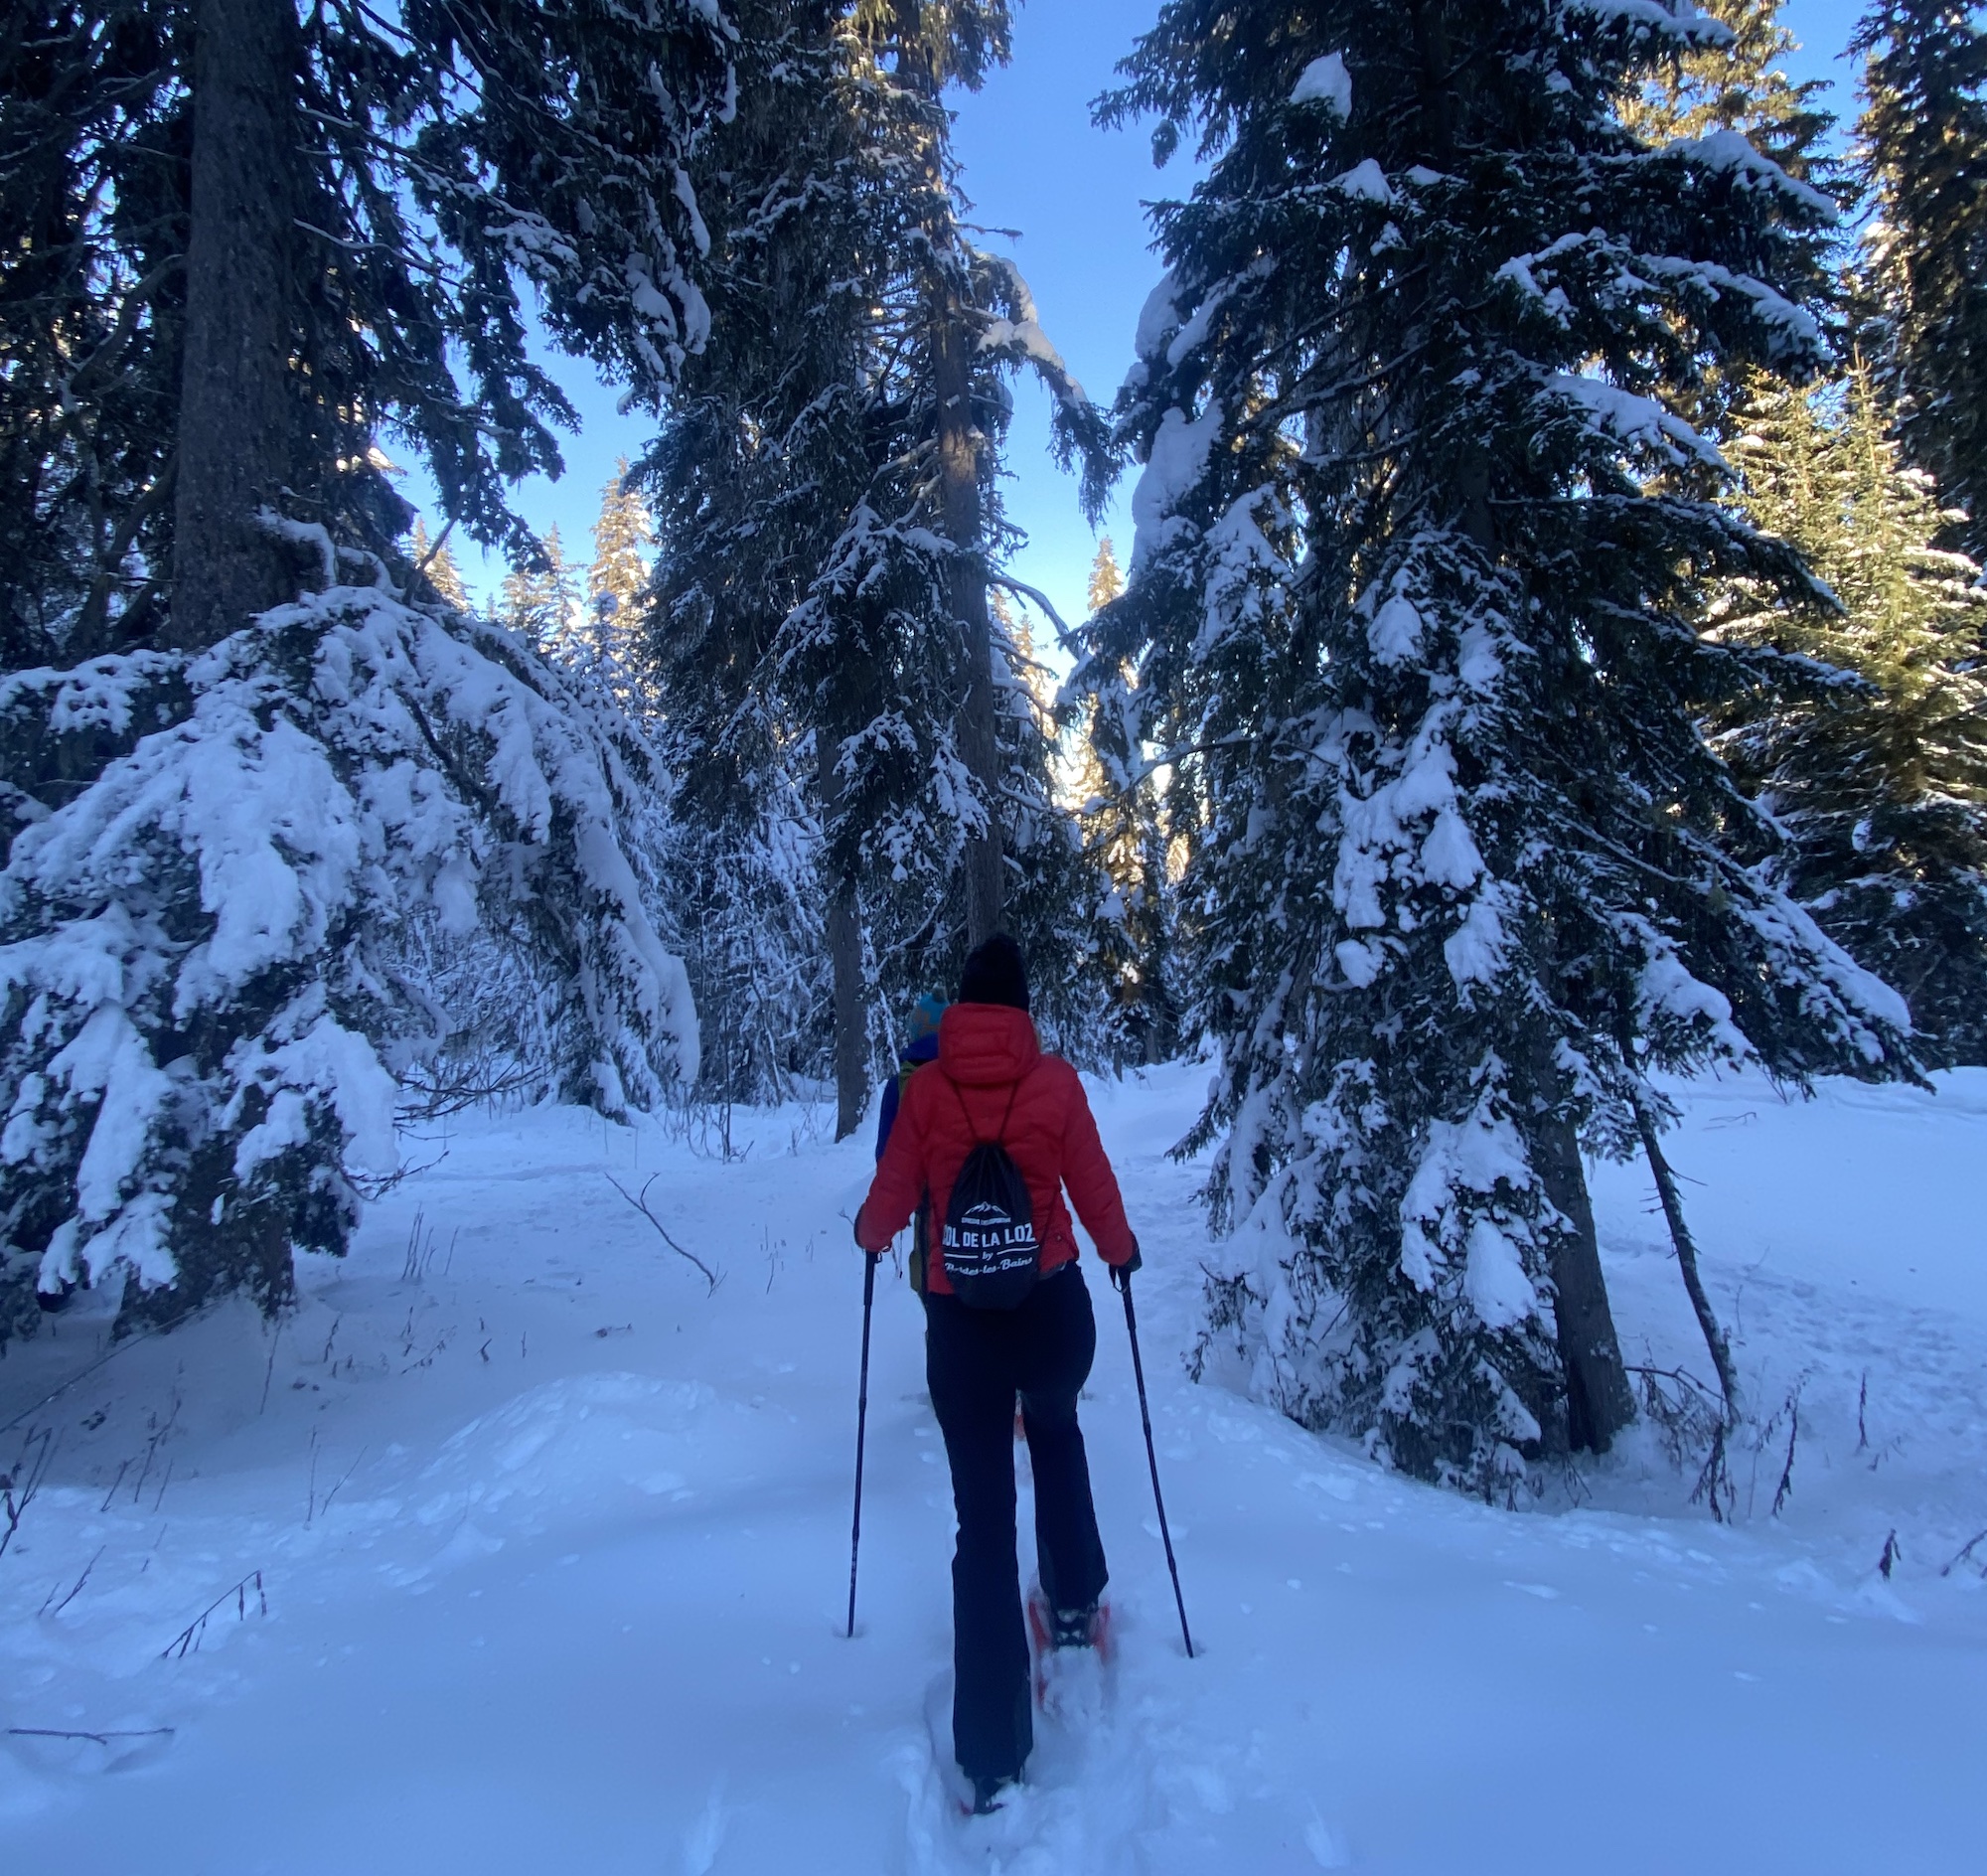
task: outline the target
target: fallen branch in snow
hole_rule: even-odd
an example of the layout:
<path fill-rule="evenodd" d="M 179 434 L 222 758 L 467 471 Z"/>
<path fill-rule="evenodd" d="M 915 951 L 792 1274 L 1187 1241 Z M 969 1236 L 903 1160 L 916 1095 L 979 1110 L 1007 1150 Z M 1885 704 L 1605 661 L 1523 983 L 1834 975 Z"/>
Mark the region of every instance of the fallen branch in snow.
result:
<path fill-rule="evenodd" d="M 1983 1529 L 1964 1545 L 1940 1572 L 1941 1577 L 1949 1576 L 1954 1569 L 1964 1562 L 1969 1561 L 1976 1547 L 1987 1541 L 1987 1529 Z"/>
<path fill-rule="evenodd" d="M 1736 1425 L 1742 1414 L 1740 1390 L 1729 1342 L 1716 1317 L 1701 1278 L 1695 1244 L 1684 1215 L 1674 1173 L 1662 1150 L 1655 1119 L 1639 1090 L 1631 1085 L 1629 1097 L 1637 1127 L 1667 1222 L 1683 1280 L 1719 1378 L 1728 1425 Z"/>
<path fill-rule="evenodd" d="M 224 1592 L 162 1650 L 161 1659 L 184 1659 L 188 1652 L 198 1650 L 209 1620 L 231 1599 L 236 1602 L 237 1620 L 246 1620 L 246 1592 L 251 1586 L 257 1593 L 259 1613 L 265 1618 L 268 1613 L 262 1573 L 258 1568 Z"/>
<path fill-rule="evenodd" d="M 1737 1494 L 1729 1468 L 1729 1435 L 1732 1424 L 1719 1393 L 1685 1369 L 1626 1364 L 1626 1371 L 1641 1378 L 1643 1413 L 1659 1430 L 1678 1468 L 1701 1441 L 1708 1448 L 1688 1502 L 1706 1501 L 1715 1521 L 1727 1522 Z"/>
<path fill-rule="evenodd" d="M 65 1597 L 51 1609 L 48 1605 L 54 1600 L 55 1592 L 53 1587 L 38 1614 L 42 1616 L 59 1615 L 80 1593 L 107 1546 L 101 1546 L 84 1567 L 77 1580 Z"/>
<path fill-rule="evenodd" d="M 7 1735 L 14 1737 L 87 1741 L 107 1748 L 114 1740 L 166 1737 L 175 1736 L 176 1729 L 168 1726 L 145 1729 L 114 1730 L 102 1732 L 69 1729 L 52 1729 L 25 1727 L 8 1727 Z"/>
<path fill-rule="evenodd" d="M 24 1441 L 20 1458 L 12 1470 L 0 1476 L 0 1519 L 4 1519 L 5 1530 L 0 1530 L 0 1555 L 4 1555 L 46 1478 L 55 1443 L 55 1431 L 31 1429 Z"/>
<path fill-rule="evenodd" d="M 722 1272 L 715 1273 L 700 1259 L 678 1243 L 649 1207 L 647 1200 L 648 1191 L 660 1174 L 653 1174 L 643 1187 L 639 1198 L 632 1194 L 610 1174 L 604 1175 L 617 1192 L 635 1209 L 645 1217 L 670 1248 L 696 1268 L 706 1281 L 709 1293 L 713 1295 L 721 1280 Z"/>
<path fill-rule="evenodd" d="M 215 1305 L 204 1302 L 174 1317 L 138 1329 L 115 1341 L 108 1350 L 0 1427 L 0 1435 L 12 1431 L 80 1381 L 128 1349 L 153 1336 L 191 1322 Z"/>

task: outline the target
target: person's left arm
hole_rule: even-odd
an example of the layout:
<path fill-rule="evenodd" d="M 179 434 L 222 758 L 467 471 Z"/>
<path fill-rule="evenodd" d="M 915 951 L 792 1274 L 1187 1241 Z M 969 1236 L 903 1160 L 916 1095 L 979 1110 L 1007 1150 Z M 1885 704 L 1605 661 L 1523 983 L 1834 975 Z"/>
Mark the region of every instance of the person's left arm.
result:
<path fill-rule="evenodd" d="M 1068 1073 L 1069 1091 L 1064 1136 L 1062 1177 L 1076 1211 L 1106 1263 L 1115 1267 L 1136 1266 L 1138 1244 L 1127 1217 L 1120 1188 L 1102 1142 L 1079 1075 L 1070 1067 Z"/>

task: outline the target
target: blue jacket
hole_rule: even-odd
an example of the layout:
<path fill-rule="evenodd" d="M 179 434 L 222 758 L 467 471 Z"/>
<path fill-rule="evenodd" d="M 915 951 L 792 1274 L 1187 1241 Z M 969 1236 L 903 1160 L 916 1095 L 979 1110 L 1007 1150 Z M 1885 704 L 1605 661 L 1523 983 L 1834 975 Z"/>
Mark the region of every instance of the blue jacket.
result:
<path fill-rule="evenodd" d="M 886 1082 L 883 1090 L 875 1149 L 875 1160 L 880 1163 L 898 1112 L 902 1086 L 912 1069 L 936 1059 L 939 1051 L 939 1037 L 935 1031 L 912 1043 L 900 1057 L 900 1071 Z"/>

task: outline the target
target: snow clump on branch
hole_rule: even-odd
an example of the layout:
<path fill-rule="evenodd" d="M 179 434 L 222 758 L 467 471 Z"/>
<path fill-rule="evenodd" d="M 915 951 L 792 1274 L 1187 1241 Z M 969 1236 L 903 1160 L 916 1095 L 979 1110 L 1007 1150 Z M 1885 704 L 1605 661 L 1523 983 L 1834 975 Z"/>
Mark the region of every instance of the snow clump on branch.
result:
<path fill-rule="evenodd" d="M 459 1016 L 423 991 L 414 961 L 426 935 L 478 933 L 505 954 L 535 1001 L 553 1089 L 616 1116 L 696 1075 L 697 1031 L 686 974 L 652 926 L 626 837 L 659 779 L 639 734 L 497 626 L 404 604 L 382 584 L 335 587 L 271 610 L 195 659 L 146 653 L 14 677 L 0 687 L 0 762 L 18 830 L 0 879 L 0 1061 L 11 1100 L 0 1122 L 0 1287 L 54 1289 L 121 1266 L 138 1280 L 125 1317 L 164 1320 L 236 1288 L 274 1309 L 291 1296 L 293 1250 L 344 1251 L 363 1195 L 396 1175 L 395 1105 L 403 1081 L 447 1047 Z M 98 738 L 80 791 L 58 775 L 78 736 Z"/>

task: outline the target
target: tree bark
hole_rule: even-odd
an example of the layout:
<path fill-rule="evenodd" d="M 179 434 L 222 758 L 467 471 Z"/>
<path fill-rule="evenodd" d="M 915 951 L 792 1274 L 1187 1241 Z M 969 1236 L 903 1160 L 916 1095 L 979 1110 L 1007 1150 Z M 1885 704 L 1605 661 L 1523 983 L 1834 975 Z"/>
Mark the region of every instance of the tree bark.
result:
<path fill-rule="evenodd" d="M 956 725 L 961 758 L 978 788 L 988 816 L 987 826 L 967 842 L 965 865 L 968 946 L 976 946 L 1001 928 L 1004 903 L 1004 863 L 999 817 L 999 775 L 991 612 L 985 570 L 979 453 L 985 440 L 973 420 L 972 362 L 979 333 L 945 269 L 943 256 L 957 246 L 957 230 L 937 205 L 951 201 L 942 140 L 934 132 L 925 157 L 925 180 L 934 208 L 926 229 L 932 260 L 927 305 L 944 533 L 955 548 L 949 579 L 950 607 L 963 638 L 966 688 Z M 899 72 L 936 108 L 943 88 L 925 33 L 922 0 L 895 0 Z"/>
<path fill-rule="evenodd" d="M 827 930 L 832 975 L 838 1141 L 847 1138 L 860 1127 L 868 1102 L 868 1036 L 860 926 L 854 883 L 834 860 L 836 826 L 842 788 L 834 764 L 834 740 L 818 731 L 818 775 L 826 825 L 830 831 Z"/>
<path fill-rule="evenodd" d="M 934 380 L 938 402 L 938 448 L 943 482 L 945 531 L 955 547 L 951 576 L 952 610 L 963 632 L 967 687 L 957 725 L 962 759 L 978 786 L 988 816 L 986 826 L 968 841 L 965 855 L 968 944 L 975 947 L 1000 929 L 1003 915 L 1004 861 L 999 815 L 999 773 L 991 610 L 983 563 L 979 455 L 982 439 L 972 419 L 972 371 L 963 310 L 948 294 L 935 310 L 933 337 Z"/>
<path fill-rule="evenodd" d="M 297 134 L 295 103 L 298 51 L 295 12 L 286 0 L 199 0 L 195 61 L 186 325 L 178 430 L 173 590 L 165 640 L 176 649 L 199 651 L 238 628 L 249 616 L 292 595 L 283 545 L 255 522 L 256 510 L 277 505 L 291 468 L 292 422 L 288 382 Z"/>
<path fill-rule="evenodd" d="M 1615 1435 L 1634 1419 L 1634 1407 L 1599 1257 L 1597 1233 L 1576 1131 L 1570 1120 L 1550 1108 L 1541 1108 L 1530 1131 L 1534 1163 L 1548 1197 L 1572 1228 L 1552 1234 L 1551 1266 L 1556 1295 L 1557 1339 L 1567 1384 L 1569 1444 L 1573 1449 L 1606 1453 Z"/>

